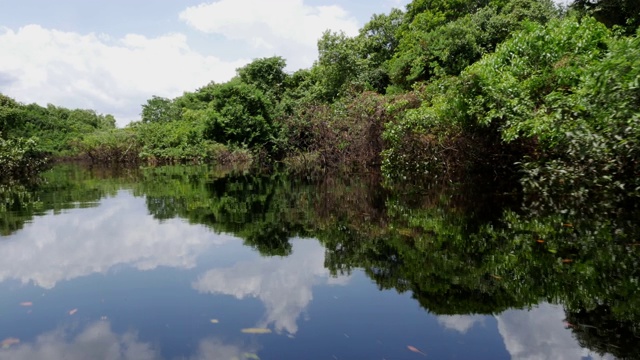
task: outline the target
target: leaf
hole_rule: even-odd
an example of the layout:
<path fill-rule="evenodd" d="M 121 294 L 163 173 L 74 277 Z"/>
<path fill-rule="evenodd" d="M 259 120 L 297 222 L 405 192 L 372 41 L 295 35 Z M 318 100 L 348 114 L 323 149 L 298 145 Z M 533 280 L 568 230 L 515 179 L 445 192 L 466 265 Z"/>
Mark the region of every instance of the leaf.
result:
<path fill-rule="evenodd" d="M 29 307 L 33 305 L 33 303 L 29 301 L 27 302 L 22 302 L 18 305 L 25 307 Z"/>
<path fill-rule="evenodd" d="M 4 349 L 6 349 L 15 344 L 19 344 L 20 342 L 21 341 L 17 338 L 10 337 L 5 339 L 0 342 L 1 347 Z"/>
<path fill-rule="evenodd" d="M 245 328 L 241 330 L 242 333 L 253 334 L 267 334 L 272 332 L 270 329 L 266 328 Z"/>
<path fill-rule="evenodd" d="M 536 242 L 540 243 L 544 243 L 545 241 L 541 239 L 537 239 L 539 240 L 536 240 Z"/>
<path fill-rule="evenodd" d="M 407 345 L 408 350 L 412 351 L 412 352 L 420 354 L 426 356 L 426 354 L 425 353 L 421 351 L 417 348 L 413 346 L 409 345 L 408 347 Z"/>
<path fill-rule="evenodd" d="M 497 275 L 492 274 L 491 276 L 496 279 L 499 280 L 500 280 L 503 278 Z"/>
<path fill-rule="evenodd" d="M 219 323 L 219 320 L 218 319 L 212 319 L 209 321 L 213 324 L 215 324 Z"/>
<path fill-rule="evenodd" d="M 74 315 L 78 310 L 79 309 L 75 308 L 69 311 L 69 315 Z"/>
<path fill-rule="evenodd" d="M 243 355 L 246 359 L 259 360 L 260 360 L 259 356 L 257 354 L 251 353 L 243 353 Z"/>

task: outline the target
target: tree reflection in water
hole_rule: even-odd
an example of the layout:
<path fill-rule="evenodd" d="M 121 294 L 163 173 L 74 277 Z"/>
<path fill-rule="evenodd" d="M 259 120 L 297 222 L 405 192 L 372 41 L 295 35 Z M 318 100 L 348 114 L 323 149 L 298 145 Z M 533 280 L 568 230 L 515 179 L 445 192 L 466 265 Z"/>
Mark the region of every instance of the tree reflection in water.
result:
<path fill-rule="evenodd" d="M 382 288 L 411 293 L 414 299 L 429 312 L 440 315 L 498 314 L 512 308 L 526 308 L 545 302 L 563 305 L 567 323 L 581 344 L 601 354 L 608 353 L 621 358 L 636 358 L 640 355 L 635 342 L 640 336 L 639 256 L 638 203 L 627 198 L 603 199 L 594 191 L 572 195 L 529 191 L 525 197 L 504 195 L 505 186 L 475 179 L 471 184 L 450 184 L 423 189 L 411 187 L 389 189 L 380 186 L 380 179 L 374 175 L 344 177 L 327 175 L 319 179 L 296 178 L 279 173 L 257 175 L 245 172 L 219 172 L 206 167 L 167 167 L 137 171 L 121 171 L 114 174 L 60 165 L 45 175 L 45 180 L 36 186 L 3 187 L 0 193 L 2 222 L 0 232 L 5 235 L 16 231 L 33 217 L 48 211 L 58 212 L 68 208 L 92 206 L 96 201 L 126 188 L 136 196 L 144 196 L 148 210 L 159 221 L 182 217 L 193 224 L 202 224 L 216 232 L 232 233 L 265 256 L 287 256 L 291 254 L 291 239 L 295 237 L 316 237 L 325 247 L 325 266 L 333 275 L 348 274 L 353 269 L 361 269 Z"/>

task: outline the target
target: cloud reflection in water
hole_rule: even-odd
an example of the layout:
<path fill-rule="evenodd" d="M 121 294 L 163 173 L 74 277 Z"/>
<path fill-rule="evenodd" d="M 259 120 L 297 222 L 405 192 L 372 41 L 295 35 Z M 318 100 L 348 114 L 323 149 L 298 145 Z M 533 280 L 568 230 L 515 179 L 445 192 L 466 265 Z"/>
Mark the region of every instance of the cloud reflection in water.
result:
<path fill-rule="evenodd" d="M 565 314 L 562 306 L 543 303 L 528 311 L 520 310 L 508 310 L 496 316 L 499 331 L 503 338 L 507 350 L 511 355 L 512 359 L 549 359 L 562 360 L 566 359 L 601 358 L 595 354 L 590 353 L 588 349 L 581 348 L 570 330 L 566 329 L 564 324 Z M 603 359 L 613 359 L 609 355 Z"/>
<path fill-rule="evenodd" d="M 338 285 L 346 285 L 350 278 L 346 276 L 332 278 L 324 265 L 324 248 L 314 240 L 295 240 L 293 244 L 293 254 L 285 258 L 275 257 L 257 259 L 253 261 L 245 261 L 228 268 L 210 270 L 200 276 L 193 284 L 193 288 L 202 293 L 223 294 L 234 296 L 239 299 L 250 297 L 260 298 L 266 309 L 264 318 L 257 326 L 265 327 L 273 324 L 277 332 L 285 331 L 294 335 L 298 330 L 297 319 L 305 310 L 313 298 L 312 287 L 319 284 Z"/>
<path fill-rule="evenodd" d="M 140 270 L 150 270 L 162 266 L 177 268 L 191 268 L 195 266 L 198 255 L 211 246 L 219 245 L 235 239 L 231 236 L 215 234 L 203 226 L 189 224 L 180 219 L 171 219 L 160 222 L 149 215 L 143 198 L 135 197 L 126 191 L 120 191 L 116 197 L 102 199 L 98 207 L 70 210 L 58 215 L 50 214 L 36 218 L 22 230 L 0 242 L 0 251 L 3 255 L 3 260 L 0 264 L 0 281 L 16 279 L 24 283 L 31 283 L 50 290 L 57 282 L 97 273 L 105 273 L 117 265 L 128 265 Z"/>
<path fill-rule="evenodd" d="M 114 332 L 108 321 L 98 321 L 90 324 L 79 333 L 72 335 L 74 327 L 61 327 L 37 336 L 33 342 L 25 342 L 0 350 L 0 360 L 48 360 L 57 359 L 74 360 L 97 359 L 122 360 L 158 360 L 163 359 L 160 349 L 147 342 L 140 341 L 136 332 L 128 331 L 121 335 Z M 200 341 L 195 354 L 180 359 L 188 360 L 225 359 L 244 358 L 242 354 L 256 353 L 255 347 L 239 345 L 229 345 L 215 338 L 207 338 Z"/>

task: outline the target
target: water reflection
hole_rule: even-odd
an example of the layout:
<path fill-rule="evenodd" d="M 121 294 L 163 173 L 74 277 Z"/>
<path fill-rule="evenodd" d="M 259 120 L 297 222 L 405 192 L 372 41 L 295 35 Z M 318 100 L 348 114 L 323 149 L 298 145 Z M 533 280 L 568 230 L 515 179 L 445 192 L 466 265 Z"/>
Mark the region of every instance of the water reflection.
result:
<path fill-rule="evenodd" d="M 0 351 L 0 359 L 15 360 L 49 360 L 56 359 L 75 360 L 98 359 L 121 360 L 157 360 L 166 359 L 158 345 L 140 340 L 137 331 L 130 330 L 120 334 L 114 331 L 109 321 L 97 321 L 84 326 L 79 332 L 77 326 L 67 325 L 39 335 L 32 341 L 6 346 Z M 220 339 L 213 337 L 208 337 L 199 341 L 196 349 L 192 355 L 180 357 L 179 359 L 188 360 L 236 359 L 253 359 L 257 358 L 255 345 L 238 345 L 226 344 Z"/>
<path fill-rule="evenodd" d="M 58 282 L 96 273 L 104 274 L 117 265 L 128 265 L 140 270 L 148 270 L 163 266 L 178 268 L 190 268 L 196 265 L 196 257 L 209 247 L 222 244 L 234 238 L 230 236 L 212 234 L 206 227 L 190 225 L 179 219 L 171 219 L 160 223 L 147 213 L 144 199 L 132 196 L 129 191 L 120 191 L 116 197 L 102 199 L 97 207 L 68 210 L 58 215 L 48 214 L 27 225 L 8 240 L 0 242 L 0 251 L 4 256 L 0 266 L 0 281 L 15 279 L 49 289 L 53 288 Z"/>
<path fill-rule="evenodd" d="M 313 286 L 318 284 L 345 285 L 349 282 L 349 276 L 330 277 L 328 270 L 324 266 L 324 250 L 311 240 L 300 240 L 295 243 L 292 255 L 284 258 L 274 257 L 238 262 L 233 267 L 212 269 L 201 275 L 193 284 L 193 288 L 202 293 L 222 294 L 231 295 L 239 299 L 247 297 L 254 297 L 260 299 L 265 307 L 265 316 L 255 325 L 259 327 L 269 327 L 272 323 L 278 333 L 284 331 L 295 335 L 298 331 L 297 321 L 313 299 Z"/>
<path fill-rule="evenodd" d="M 483 325 L 485 320 L 485 316 L 459 315 L 442 315 L 437 317 L 438 319 L 438 323 L 442 325 L 444 328 L 456 331 L 462 334 L 464 334 L 473 327 L 477 325 Z"/>
<path fill-rule="evenodd" d="M 113 332 L 109 321 L 99 321 L 86 326 L 82 331 L 78 332 L 71 326 L 63 327 L 38 335 L 33 342 L 22 342 L 0 351 L 0 359 L 15 360 L 39 360 L 62 359 L 73 360 L 96 359 L 131 360 L 150 360 L 159 359 L 159 353 L 151 344 L 140 341 L 137 334 L 132 330 L 121 335 Z"/>
<path fill-rule="evenodd" d="M 15 279 L 49 289 L 61 282 L 97 273 L 108 274 L 120 265 L 140 270 L 193 269 L 180 293 L 198 293 L 204 305 L 253 297 L 265 308 L 252 309 L 249 321 L 259 327 L 271 327 L 281 333 L 304 337 L 303 327 L 311 328 L 321 320 L 301 321 L 317 301 L 317 289 L 330 285 L 344 285 L 333 289 L 348 289 L 355 286 L 348 274 L 364 274 L 380 289 L 405 294 L 424 313 L 438 316 L 432 322 L 450 338 L 476 336 L 493 327 L 501 348 L 515 358 L 569 358 L 608 353 L 621 358 L 639 357 L 635 340 L 640 337 L 640 279 L 637 209 L 591 203 L 585 211 L 574 203 L 560 199 L 552 206 L 514 203 L 489 192 L 478 197 L 474 188 L 460 183 L 422 194 L 393 193 L 358 177 L 340 178 L 326 177 L 317 182 L 289 178 L 285 175 L 218 174 L 204 167 L 169 167 L 144 171 L 132 177 L 96 180 L 81 172 L 71 172 L 75 177 L 55 175 L 39 189 L 2 193 L 2 234 L 11 234 L 0 242 L 0 252 L 7 256 L 0 266 L 0 280 Z M 210 261 L 211 249 L 227 244 L 232 236 L 242 239 L 252 256 Z M 171 289 L 159 286 L 148 307 L 156 306 Z M 249 313 L 247 309 L 227 303 L 227 308 Z M 308 237 L 317 239 L 322 246 L 300 239 Z M 349 306 L 361 308 L 366 299 Z M 561 320 L 566 318 L 571 325 L 566 329 Z M 532 308 L 529 312 L 515 309 Z"/>
<path fill-rule="evenodd" d="M 565 312 L 561 306 L 543 303 L 528 311 L 510 310 L 496 316 L 499 331 L 503 338 L 507 350 L 513 359 L 555 359 L 562 360 L 592 358 L 612 359 L 615 357 L 608 355 L 602 356 L 595 354 L 581 346 L 570 331 L 565 320 Z"/>

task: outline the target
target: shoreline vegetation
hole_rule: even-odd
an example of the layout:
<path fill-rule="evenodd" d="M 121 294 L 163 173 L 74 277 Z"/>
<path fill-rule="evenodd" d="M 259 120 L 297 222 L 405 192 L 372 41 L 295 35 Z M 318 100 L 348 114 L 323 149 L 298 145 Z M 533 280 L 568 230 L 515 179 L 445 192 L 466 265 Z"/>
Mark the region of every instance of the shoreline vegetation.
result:
<path fill-rule="evenodd" d="M 608 353 L 620 358 L 640 358 L 636 341 L 640 336 L 639 241 L 640 179 L 640 3 L 636 0 L 577 0 L 567 9 L 559 9 L 549 0 L 413 0 L 405 9 L 373 16 L 355 38 L 327 31 L 318 42 L 319 57 L 313 67 L 286 74 L 284 58 L 260 58 L 237 70 L 237 76 L 225 84 L 211 83 L 172 99 L 154 96 L 142 106 L 141 120 L 119 129 L 113 117 L 90 110 L 72 110 L 50 105 L 22 104 L 0 93 L 0 235 L 13 234 L 39 214 L 93 205 L 124 188 L 144 198 L 149 214 L 159 220 L 178 218 L 236 236 L 265 256 L 287 256 L 292 252 L 291 237 L 317 238 L 325 248 L 325 266 L 333 275 L 362 269 L 380 288 L 408 292 L 421 306 L 436 314 L 495 314 L 506 309 L 531 307 L 543 301 L 563 305 L 567 324 L 580 344 L 602 355 Z M 87 169 L 65 164 L 37 176 L 51 162 L 82 161 L 96 166 Z M 340 170 L 354 171 L 358 176 L 333 176 Z M 278 171 L 250 172 L 254 169 L 284 169 L 288 174 Z M 166 164 L 208 164 L 203 166 L 157 166 Z"/>
<path fill-rule="evenodd" d="M 568 192 L 579 198 L 601 196 L 623 202 L 640 195 L 640 166 L 637 161 L 640 148 L 640 6 L 633 0 L 577 0 L 564 10 L 549 0 L 413 0 L 405 9 L 374 15 L 355 37 L 328 31 L 318 40 L 319 57 L 311 68 L 285 73 L 286 60 L 278 56 L 258 59 L 237 70 L 236 77 L 225 83 L 211 83 L 172 99 L 154 96 L 142 106 L 141 119 L 118 129 L 112 116 L 85 110 L 20 103 L 0 93 L 0 161 L 2 182 L 27 177 L 37 173 L 51 161 L 81 160 L 96 164 L 145 165 L 190 164 L 248 165 L 261 168 L 281 165 L 293 173 L 317 173 L 329 170 L 380 170 L 387 186 L 452 181 L 478 176 L 489 179 L 511 179 L 527 192 L 544 196 Z"/>

